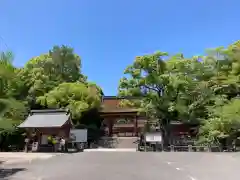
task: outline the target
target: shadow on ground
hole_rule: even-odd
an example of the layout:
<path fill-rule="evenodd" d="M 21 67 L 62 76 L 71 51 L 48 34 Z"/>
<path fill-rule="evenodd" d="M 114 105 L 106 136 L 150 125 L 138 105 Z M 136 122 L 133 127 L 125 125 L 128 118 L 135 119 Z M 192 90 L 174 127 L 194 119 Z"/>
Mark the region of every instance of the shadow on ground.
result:
<path fill-rule="evenodd" d="M 21 171 L 25 171 L 27 169 L 23 168 L 6 168 L 0 167 L 0 179 L 8 180 L 9 177 Z M 4 161 L 0 161 L 0 165 L 4 163 Z"/>

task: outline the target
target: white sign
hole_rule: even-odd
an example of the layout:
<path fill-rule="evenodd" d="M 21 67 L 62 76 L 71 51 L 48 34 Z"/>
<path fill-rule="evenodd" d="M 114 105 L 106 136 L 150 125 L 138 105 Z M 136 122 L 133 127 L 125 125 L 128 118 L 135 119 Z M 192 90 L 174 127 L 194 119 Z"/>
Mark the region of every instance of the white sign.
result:
<path fill-rule="evenodd" d="M 72 142 L 87 142 L 87 129 L 71 129 L 70 132 L 70 138 Z"/>
<path fill-rule="evenodd" d="M 32 145 L 32 151 L 35 152 L 38 150 L 38 142 L 34 142 Z"/>
<path fill-rule="evenodd" d="M 162 142 L 162 137 L 161 133 L 146 133 L 145 138 L 147 143 L 148 142 Z"/>

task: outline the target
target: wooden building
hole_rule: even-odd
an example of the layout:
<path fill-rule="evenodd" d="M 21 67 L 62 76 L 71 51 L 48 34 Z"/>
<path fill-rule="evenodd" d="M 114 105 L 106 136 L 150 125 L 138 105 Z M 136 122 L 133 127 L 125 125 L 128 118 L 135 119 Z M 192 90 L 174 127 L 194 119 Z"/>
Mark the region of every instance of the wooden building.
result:
<path fill-rule="evenodd" d="M 124 137 L 135 137 L 131 139 L 133 139 L 140 136 L 141 132 L 143 132 L 145 125 L 147 121 L 147 118 L 139 114 L 137 109 L 131 108 L 124 108 L 120 106 L 120 102 L 125 99 L 134 99 L 131 97 L 124 97 L 108 96 L 104 96 L 102 100 L 102 108 L 99 113 L 103 120 L 102 123 L 102 128 L 104 128 L 106 138 L 116 137 L 123 137 L 126 139 L 130 139 Z M 39 140 L 39 144 L 43 145 L 47 143 L 46 140 L 46 136 L 50 135 L 59 137 L 63 137 L 68 139 L 70 130 L 72 128 L 73 124 L 72 125 L 70 114 L 64 110 L 32 110 L 28 118 L 18 127 L 25 128 L 30 133 L 35 132 Z M 178 122 L 180 123 L 171 124 L 170 130 L 171 138 L 169 144 L 175 144 L 175 140 L 184 135 L 188 135 L 191 131 L 192 125 L 188 125 Z"/>
<path fill-rule="evenodd" d="M 102 107 L 103 107 L 100 113 L 104 120 L 103 121 L 103 125 L 105 129 L 106 135 L 110 137 L 114 136 L 123 137 L 135 137 L 139 136 L 141 132 L 143 132 L 145 124 L 146 124 L 147 120 L 147 118 L 143 116 L 140 116 L 137 110 L 138 109 L 128 108 L 123 108 L 118 105 L 122 101 L 120 100 L 129 99 L 134 99 L 131 97 L 124 97 L 108 96 L 104 96 L 102 102 Z M 188 136 L 196 136 L 198 126 L 195 124 L 183 123 L 175 121 L 172 121 L 170 125 L 169 124 L 170 136 L 170 140 L 169 144 L 175 144 L 175 140 L 181 138 L 179 137 Z"/>
<path fill-rule="evenodd" d="M 135 137 L 139 136 L 140 132 L 143 131 L 144 125 L 146 121 L 146 118 L 139 115 L 137 109 L 129 108 L 123 108 L 119 106 L 120 102 L 124 99 L 129 99 L 133 97 L 124 97 L 108 96 L 104 96 L 102 102 L 102 109 L 99 114 L 103 117 L 103 125 L 105 129 L 106 136 L 112 137 L 110 136 L 129 137 Z"/>
<path fill-rule="evenodd" d="M 68 111 L 59 109 L 55 110 L 54 110 L 48 109 L 50 110 L 32 110 L 26 120 L 17 127 L 21 128 L 25 128 L 27 132 L 27 136 L 31 139 L 32 139 L 33 133 L 36 138 L 34 141 L 38 143 L 38 151 L 43 151 L 40 149 L 47 149 L 48 147 L 48 136 L 58 137 L 62 137 L 66 139 L 66 141 L 69 137 L 70 129 L 71 129 L 73 125 L 71 119 L 70 113 Z"/>

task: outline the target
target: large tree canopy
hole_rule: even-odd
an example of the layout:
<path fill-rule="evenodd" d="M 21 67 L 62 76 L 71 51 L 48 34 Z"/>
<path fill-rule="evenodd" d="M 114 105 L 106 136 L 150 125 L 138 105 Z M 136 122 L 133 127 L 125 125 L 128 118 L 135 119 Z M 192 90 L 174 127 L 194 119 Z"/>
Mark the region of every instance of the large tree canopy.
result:
<path fill-rule="evenodd" d="M 169 55 L 168 53 L 159 51 L 154 53 L 136 57 L 133 63 L 126 68 L 124 77 L 120 80 L 119 91 L 119 96 L 135 96 L 134 100 L 125 100 L 121 102 L 121 106 L 132 106 L 139 108 L 139 112 L 145 113 L 151 120 L 158 121 L 166 134 L 169 123 L 174 120 L 185 122 L 192 122 L 201 124 L 200 139 L 208 143 L 219 140 L 222 138 L 236 139 L 239 135 L 238 131 L 240 126 L 238 115 L 240 87 L 240 40 L 226 48 L 222 47 L 207 50 L 203 56 L 195 56 L 187 58 L 182 54 Z M 47 52 L 31 59 L 22 67 L 15 67 L 12 63 L 14 58 L 12 52 L 0 52 L 0 132 L 11 129 L 16 124 L 20 123 L 26 116 L 29 109 L 58 108 L 67 108 L 71 110 L 75 125 L 79 125 L 83 122 L 88 125 L 94 123 L 87 112 L 94 112 L 94 116 L 97 117 L 96 109 L 100 108 L 102 92 L 101 88 L 92 82 L 88 82 L 87 77 L 81 71 L 82 64 L 80 56 L 75 53 L 73 48 L 64 45 L 60 46 L 55 46 Z M 80 119 L 85 115 L 84 122 Z M 91 123 L 85 122 L 91 119 Z"/>
<path fill-rule="evenodd" d="M 119 91 L 119 96 L 134 96 L 140 99 L 132 101 L 126 100 L 120 103 L 123 106 L 134 106 L 151 118 L 159 121 L 162 128 L 165 129 L 172 120 L 176 120 L 184 122 L 197 122 L 203 125 L 202 129 L 213 132 L 219 132 L 206 135 L 206 131 L 202 131 L 206 141 L 222 137 L 223 133 L 225 137 L 231 135 L 233 129 L 229 130 L 219 129 L 224 118 L 226 122 L 231 122 L 229 126 L 230 128 L 233 124 L 240 123 L 234 119 L 236 118 L 230 117 L 232 114 L 228 112 L 232 105 L 239 106 L 238 102 L 230 99 L 237 97 L 239 93 L 240 61 L 240 45 L 239 41 L 226 48 L 221 47 L 207 50 L 206 56 L 196 56 L 189 58 L 185 58 L 182 54 L 178 54 L 171 56 L 164 52 L 157 52 L 152 54 L 136 57 L 132 65 L 128 66 L 124 72 L 125 76 L 120 80 Z M 215 112 L 219 107 L 222 113 L 221 117 Z M 228 103 L 229 100 L 232 102 Z M 217 124 L 220 126 L 215 126 Z"/>
<path fill-rule="evenodd" d="M 163 120 L 193 120 L 204 115 L 203 113 L 198 114 L 198 110 L 202 109 L 209 100 L 212 94 L 208 87 L 209 85 L 206 80 L 205 82 L 206 76 L 211 76 L 205 68 L 204 70 L 205 63 L 199 61 L 201 57 L 194 57 L 190 59 L 184 59 L 182 55 L 176 55 L 163 60 L 167 55 L 166 53 L 158 52 L 152 55 L 148 55 L 140 57 L 137 57 L 133 64 L 125 69 L 125 74 L 128 74 L 129 78 L 124 77 L 120 81 L 119 94 L 124 96 L 129 95 L 140 97 L 141 104 L 139 103 L 141 110 L 154 117 Z M 201 77 L 200 74 L 204 74 Z"/>
<path fill-rule="evenodd" d="M 30 100 L 35 100 L 39 96 L 43 95 L 55 87 L 64 82 L 68 82 L 85 81 L 85 76 L 81 74 L 81 61 L 78 55 L 74 54 L 73 49 L 66 46 L 54 46 L 52 50 L 49 51 L 49 53 L 40 55 L 40 56 L 32 58 L 31 60 L 27 62 L 24 68 L 20 69 L 18 73 L 20 79 L 28 89 L 27 95 Z M 26 89 L 21 89 L 24 91 Z"/>
<path fill-rule="evenodd" d="M 27 61 L 23 67 L 19 68 L 13 66 L 13 53 L 9 52 L 1 52 L 0 57 L 0 129 L 7 130 L 15 124 L 18 124 L 25 119 L 29 109 L 58 108 L 68 108 L 71 112 L 76 124 L 81 123 L 81 114 L 92 109 L 97 109 L 100 107 L 101 97 L 103 94 L 101 88 L 94 83 L 87 81 L 87 77 L 81 73 L 81 57 L 74 53 L 73 48 L 63 45 L 61 46 L 55 46 L 46 53 L 42 54 Z"/>
<path fill-rule="evenodd" d="M 74 83 L 63 83 L 56 87 L 55 88 L 44 95 L 39 97 L 38 100 L 43 106 L 46 106 L 52 108 L 68 108 L 72 113 L 73 120 L 74 119 L 78 119 L 80 118 L 82 113 L 90 109 L 97 108 L 95 107 L 100 107 L 101 101 L 101 93 L 98 89 L 98 87 L 95 87 L 90 84 L 78 82 Z"/>
<path fill-rule="evenodd" d="M 5 131 L 6 130 L 11 130 L 13 129 L 13 125 L 17 123 L 24 118 L 24 114 L 25 114 L 27 109 L 26 108 L 24 103 L 15 99 L 11 96 L 10 92 L 12 89 L 12 84 L 13 80 L 16 76 L 16 69 L 13 65 L 12 63 L 13 59 L 13 54 L 10 52 L 1 52 L 0 57 L 0 133 Z"/>

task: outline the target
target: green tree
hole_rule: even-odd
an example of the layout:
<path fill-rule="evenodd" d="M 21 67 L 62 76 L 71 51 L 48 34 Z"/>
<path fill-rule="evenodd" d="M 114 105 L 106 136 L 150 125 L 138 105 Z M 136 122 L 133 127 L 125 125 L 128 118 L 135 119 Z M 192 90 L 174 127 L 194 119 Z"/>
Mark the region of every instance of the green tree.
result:
<path fill-rule="evenodd" d="M 23 102 L 17 100 L 11 96 L 11 91 L 13 79 L 16 77 L 16 68 L 12 65 L 13 57 L 13 53 L 11 52 L 1 52 L 0 57 L 0 109 L 0 131 L 3 132 L 7 131 L 12 130 L 14 129 L 14 125 L 19 123 L 20 121 L 24 119 L 24 115 L 26 114 L 27 109 Z"/>
<path fill-rule="evenodd" d="M 81 73 L 81 60 L 79 56 L 75 54 L 73 48 L 64 45 L 62 46 L 54 46 L 48 53 L 42 54 L 29 60 L 23 68 L 15 68 L 12 63 L 13 59 L 13 54 L 10 52 L 2 52 L 0 55 L 0 135 L 4 140 L 8 139 L 8 132 L 17 132 L 15 127 L 23 120 L 25 119 L 29 109 L 56 108 L 69 108 L 71 111 L 76 125 L 82 122 L 86 125 L 93 125 L 97 127 L 100 125 L 97 111 L 100 106 L 101 100 L 103 93 L 100 87 L 99 87 L 94 83 L 87 81 L 87 77 Z M 3 140 L 0 145 L 2 147 Z M 84 116 L 83 120 L 80 119 Z M 8 144 L 5 140 L 4 142 Z"/>
<path fill-rule="evenodd" d="M 204 57 L 193 57 L 189 59 L 184 58 L 182 54 L 178 54 L 174 56 L 167 56 L 167 53 L 159 52 L 153 54 L 140 57 L 137 57 L 132 65 L 127 67 L 124 73 L 128 75 L 120 80 L 119 91 L 119 96 L 124 96 L 128 95 L 138 97 L 140 99 L 130 102 L 125 102 L 122 104 L 140 107 L 138 111 L 146 113 L 148 117 L 158 119 L 167 139 L 168 135 L 168 131 L 169 123 L 173 120 L 184 121 L 186 122 L 199 121 L 207 116 L 207 106 L 214 101 L 214 94 L 210 88 L 211 84 L 208 80 L 213 76 L 212 69 L 208 67 L 210 62 L 206 61 L 200 61 L 200 59 L 204 59 Z"/>
<path fill-rule="evenodd" d="M 13 58 L 13 54 L 10 52 L 0 52 L 0 97 L 2 97 L 6 95 L 8 86 L 11 79 L 12 78 L 15 76 L 14 71 L 15 68 L 13 67 L 12 62 Z"/>
<path fill-rule="evenodd" d="M 43 95 L 59 85 L 60 84 L 66 82 L 78 82 L 76 81 L 86 82 L 86 77 L 81 74 L 81 60 L 79 56 L 75 54 L 72 48 L 65 46 L 54 46 L 48 53 L 35 57 L 28 61 L 24 67 L 18 71 L 18 77 L 19 77 L 18 81 L 22 82 L 21 84 L 15 83 L 18 87 L 18 92 L 20 88 L 21 95 L 27 96 L 27 100 L 30 102 L 31 106 L 36 106 L 36 101 L 38 97 Z M 17 94 L 17 92 L 14 93 Z"/>
<path fill-rule="evenodd" d="M 99 108 L 101 103 L 101 92 L 97 86 L 93 86 L 93 84 L 81 83 L 82 82 L 78 82 L 74 83 L 63 83 L 56 87 L 52 90 L 47 93 L 43 96 L 38 97 L 38 102 L 44 106 L 46 106 L 50 108 L 68 108 L 71 112 L 74 123 L 77 124 L 81 123 L 79 121 L 83 113 L 87 111 L 95 108 Z"/>
<path fill-rule="evenodd" d="M 240 136 L 240 100 L 238 99 L 232 99 L 227 103 L 223 105 L 219 106 L 216 106 L 211 113 L 211 117 L 207 120 L 206 120 L 204 124 L 200 129 L 200 138 L 199 143 L 204 143 L 211 144 L 215 143 L 219 144 L 223 139 L 227 139 L 229 144 L 230 144 Z"/>
<path fill-rule="evenodd" d="M 124 100 L 121 104 L 123 106 L 131 106 L 138 107 L 140 112 L 145 112 L 148 116 L 159 120 L 166 136 L 168 135 L 167 130 L 168 125 L 172 120 L 185 121 L 204 123 L 203 129 L 207 132 L 210 137 L 207 141 L 215 141 L 212 137 L 227 136 L 233 137 L 230 133 L 236 134 L 236 130 L 230 128 L 230 131 L 226 131 L 214 130 L 214 127 L 221 127 L 225 117 L 225 121 L 232 121 L 230 116 L 224 116 L 224 118 L 220 118 L 216 115 L 216 111 L 223 106 L 225 111 L 227 111 L 225 108 L 229 106 L 228 101 L 239 95 L 240 63 L 240 43 L 237 42 L 226 48 L 221 47 L 208 50 L 206 56 L 195 56 L 191 58 L 185 58 L 181 53 L 173 56 L 168 56 L 167 53 L 159 52 L 153 54 L 137 57 L 132 65 L 128 66 L 124 73 L 128 75 L 120 80 L 119 91 L 119 96 L 125 96 L 127 95 L 139 97 L 138 100 L 129 101 Z M 201 132 L 200 138 L 204 140 L 205 135 Z M 237 106 L 237 102 L 233 103 Z"/>

